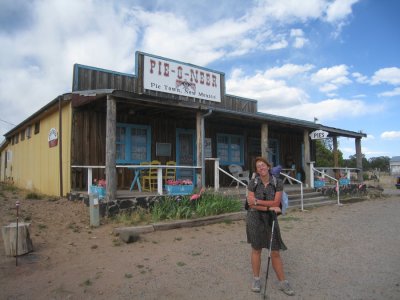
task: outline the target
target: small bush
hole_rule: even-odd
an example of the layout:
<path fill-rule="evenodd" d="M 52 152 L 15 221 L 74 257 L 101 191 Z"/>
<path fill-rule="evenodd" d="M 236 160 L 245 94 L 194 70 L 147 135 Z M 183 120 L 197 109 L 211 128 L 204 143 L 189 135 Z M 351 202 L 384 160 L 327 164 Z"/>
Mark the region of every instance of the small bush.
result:
<path fill-rule="evenodd" d="M 30 192 L 32 193 L 28 193 L 25 198 L 26 199 L 41 199 L 42 197 L 38 194 L 34 192 Z"/>
<path fill-rule="evenodd" d="M 133 225 L 146 224 L 150 223 L 151 219 L 151 215 L 148 210 L 144 209 L 145 208 L 138 207 L 134 212 L 130 213 L 127 212 L 121 213 L 112 217 L 113 222 L 126 225 Z"/>
<path fill-rule="evenodd" d="M 190 200 L 190 196 L 176 196 L 178 197 L 167 196 L 156 202 L 154 204 L 149 210 L 139 207 L 134 212 L 128 213 L 121 213 L 113 217 L 112 221 L 119 224 L 132 225 L 149 224 L 152 222 L 156 222 L 166 220 L 171 220 L 190 219 L 239 211 L 242 209 L 242 203 L 239 199 L 232 196 L 225 196 L 225 195 L 212 192 L 206 192 L 198 199 L 194 200 Z"/>
<path fill-rule="evenodd" d="M 189 219 L 199 217 L 203 217 L 232 212 L 240 211 L 242 207 L 242 204 L 240 200 L 230 196 L 225 196 L 221 194 L 206 192 L 197 200 L 190 200 L 189 196 L 181 197 L 167 197 L 153 205 L 151 212 L 153 221 L 183 219 Z"/>

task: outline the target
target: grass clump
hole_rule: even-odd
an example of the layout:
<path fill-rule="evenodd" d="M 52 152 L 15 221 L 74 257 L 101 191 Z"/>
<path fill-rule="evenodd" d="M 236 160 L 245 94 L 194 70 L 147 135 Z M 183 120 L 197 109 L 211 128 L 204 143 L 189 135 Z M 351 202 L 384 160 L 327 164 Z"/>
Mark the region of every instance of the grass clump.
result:
<path fill-rule="evenodd" d="M 173 220 L 190 219 L 241 211 L 242 207 L 242 202 L 239 198 L 232 196 L 227 196 L 219 193 L 209 192 L 205 191 L 197 200 L 190 200 L 190 196 L 167 196 L 160 199 L 148 208 L 137 207 L 135 211 L 131 212 L 122 212 L 112 217 L 112 222 L 129 226 L 148 224 L 155 222 Z M 229 224 L 229 220 L 225 222 Z"/>
<path fill-rule="evenodd" d="M 40 195 L 34 192 L 31 192 L 27 194 L 25 198 L 26 199 L 32 199 L 37 200 L 42 198 Z"/>
<path fill-rule="evenodd" d="M 185 219 L 189 219 L 209 216 L 232 212 L 240 211 L 242 207 L 242 204 L 240 200 L 231 196 L 227 196 L 217 193 L 205 192 L 199 199 L 191 200 L 189 196 L 179 197 L 166 197 L 155 204 L 151 209 L 152 220 L 155 221 Z"/>

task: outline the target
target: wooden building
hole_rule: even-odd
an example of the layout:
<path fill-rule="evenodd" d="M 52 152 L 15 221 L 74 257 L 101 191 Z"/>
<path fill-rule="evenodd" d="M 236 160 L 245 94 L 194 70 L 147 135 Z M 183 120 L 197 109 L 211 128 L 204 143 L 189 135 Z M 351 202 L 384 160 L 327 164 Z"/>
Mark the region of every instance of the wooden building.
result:
<path fill-rule="evenodd" d="M 115 197 L 116 189 L 129 189 L 134 176 L 132 169 L 124 166 L 133 166 L 145 161 L 159 160 L 163 165 L 168 161 L 175 161 L 177 166 L 196 166 L 196 168 L 177 168 L 177 178 L 192 179 L 198 185 L 212 186 L 214 182 L 214 162 L 206 158 L 218 158 L 221 167 L 225 169 L 231 164 L 237 164 L 248 170 L 252 170 L 256 156 L 265 156 L 275 165 L 280 164 L 285 167 L 294 167 L 304 183 L 310 183 L 309 163 L 315 159 L 315 145 L 309 134 L 318 130 L 326 131 L 336 142 L 338 137 L 354 138 L 358 167 L 362 169 L 361 140 L 366 134 L 326 126 L 312 122 L 257 112 L 257 101 L 225 94 L 225 74 L 212 70 L 144 53 L 136 52 L 136 75 L 126 74 L 80 65 L 74 65 L 72 92 L 59 96 L 4 135 L 7 140 L 1 145 L 0 180 L 13 182 L 18 186 L 46 194 L 64 196 L 71 191 L 87 189 L 87 169 L 81 166 L 95 166 L 93 178 L 107 178 L 107 197 Z M 231 177 L 220 175 L 220 185 L 229 185 Z"/>

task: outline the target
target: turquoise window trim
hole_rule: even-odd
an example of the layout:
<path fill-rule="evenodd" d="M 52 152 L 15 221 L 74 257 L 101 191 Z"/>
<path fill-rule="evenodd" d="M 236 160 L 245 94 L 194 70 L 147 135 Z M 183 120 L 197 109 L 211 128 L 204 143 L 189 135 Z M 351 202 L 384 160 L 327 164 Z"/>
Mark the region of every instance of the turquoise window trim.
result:
<path fill-rule="evenodd" d="M 222 160 L 220 157 L 220 165 L 224 165 L 237 164 L 244 165 L 244 137 L 240 135 L 224 134 L 217 134 L 217 153 L 219 153 L 220 147 L 218 142 L 220 137 L 226 138 L 228 141 L 228 160 Z M 231 140 L 234 138 L 239 139 L 240 145 L 240 161 L 236 161 L 232 159 L 233 153 L 232 155 Z"/>
<path fill-rule="evenodd" d="M 142 129 L 146 130 L 146 157 L 145 161 L 150 161 L 151 159 L 151 127 L 147 125 L 141 125 L 122 123 L 117 123 L 117 128 L 119 127 L 121 128 L 125 128 L 125 140 L 123 141 L 125 144 L 125 159 L 116 159 L 116 162 L 122 164 L 138 164 L 144 160 L 139 160 L 131 159 L 131 145 L 132 147 L 131 130 L 134 129 Z"/>

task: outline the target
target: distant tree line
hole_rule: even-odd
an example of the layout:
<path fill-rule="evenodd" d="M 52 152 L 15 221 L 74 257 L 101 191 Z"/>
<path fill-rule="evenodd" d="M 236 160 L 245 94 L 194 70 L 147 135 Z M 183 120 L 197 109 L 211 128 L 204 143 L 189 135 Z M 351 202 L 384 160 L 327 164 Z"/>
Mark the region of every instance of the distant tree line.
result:
<path fill-rule="evenodd" d="M 331 139 L 327 139 L 323 140 L 316 140 L 316 167 L 334 167 L 333 143 Z M 362 156 L 362 162 L 363 170 L 368 171 L 377 169 L 384 172 L 388 172 L 390 169 L 390 158 L 387 156 L 374 157 L 366 159 L 364 153 Z M 347 159 L 343 159 L 343 153 L 338 149 L 338 162 L 340 167 L 357 168 L 356 159 L 356 154 L 352 155 Z"/>

